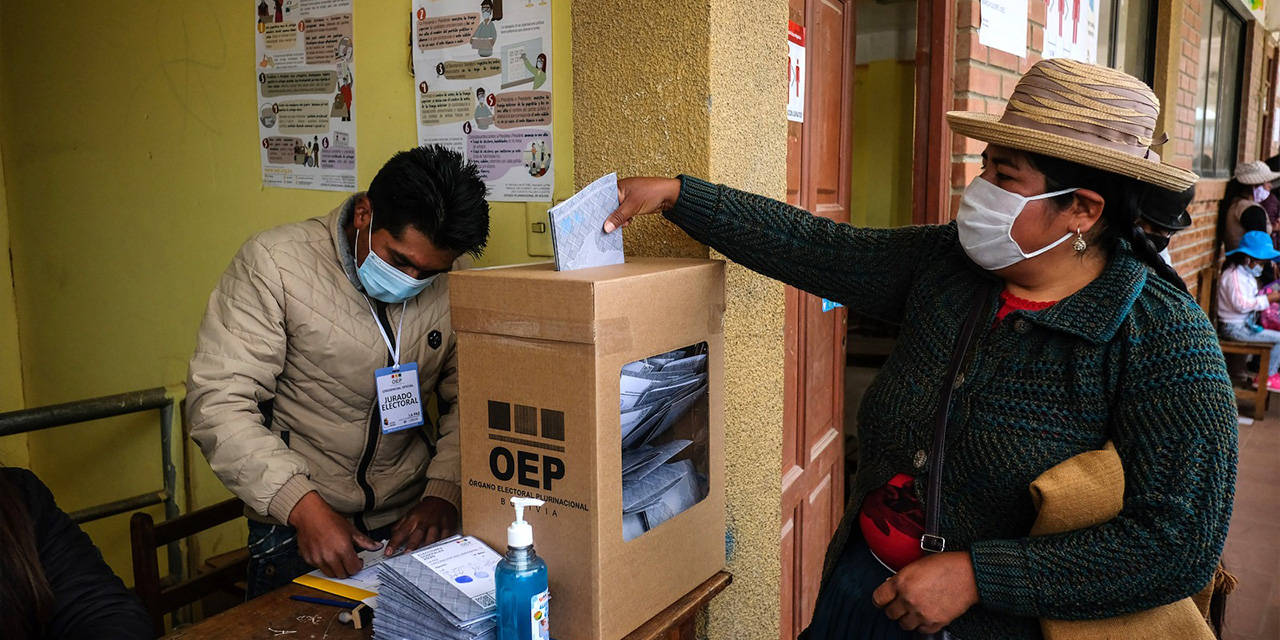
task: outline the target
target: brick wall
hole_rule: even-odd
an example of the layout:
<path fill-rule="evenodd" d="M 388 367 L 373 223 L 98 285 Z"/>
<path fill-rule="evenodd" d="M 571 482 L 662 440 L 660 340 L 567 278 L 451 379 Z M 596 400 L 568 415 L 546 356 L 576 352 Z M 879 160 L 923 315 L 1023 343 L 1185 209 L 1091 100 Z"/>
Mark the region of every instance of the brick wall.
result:
<path fill-rule="evenodd" d="M 1176 124 L 1171 132 L 1171 143 L 1165 147 L 1166 161 L 1190 169 L 1194 152 L 1194 113 L 1197 82 L 1200 78 L 1199 60 L 1202 20 L 1208 19 L 1209 0 L 1185 0 L 1180 49 L 1181 58 Z M 1169 246 L 1175 267 L 1183 277 L 1192 293 L 1196 293 L 1200 272 L 1218 260 L 1218 251 L 1216 234 L 1219 206 L 1225 191 L 1227 180 L 1201 180 L 1197 185 L 1196 198 L 1189 209 L 1193 221 L 1192 226 L 1176 235 Z M 1255 21 L 1246 24 L 1246 46 L 1242 75 L 1238 154 L 1241 161 L 1257 160 L 1261 150 L 1261 129 L 1262 109 L 1269 86 L 1261 81 L 1265 60 L 1265 44 L 1267 40 L 1265 28 Z"/>
<path fill-rule="evenodd" d="M 1043 45 L 1046 6 L 1044 0 L 1028 0 L 1028 58 L 1021 58 L 1000 50 L 987 47 L 979 44 L 980 0 L 961 0 L 957 5 L 954 83 L 954 109 L 1000 114 L 1017 81 L 1040 57 Z M 986 144 L 953 133 L 952 150 L 953 169 L 951 179 L 952 194 L 951 213 L 953 217 L 957 209 L 961 192 L 980 172 L 980 155 Z"/>
<path fill-rule="evenodd" d="M 1255 21 L 1247 24 L 1245 28 L 1245 38 L 1246 46 L 1244 55 L 1241 94 L 1241 111 L 1243 118 L 1240 124 L 1239 162 L 1249 162 L 1261 159 L 1262 135 L 1261 129 L 1263 110 L 1265 106 L 1265 92 L 1269 85 L 1264 79 L 1265 62 L 1265 44 L 1267 40 L 1267 33 L 1260 23 Z"/>
<path fill-rule="evenodd" d="M 1179 30 L 1182 37 L 1174 40 L 1173 51 L 1167 54 L 1180 56 L 1175 122 L 1170 133 L 1170 142 L 1164 146 L 1164 161 L 1191 170 L 1195 151 L 1194 139 L 1195 127 L 1195 101 L 1198 82 L 1202 81 L 1199 67 L 1202 21 L 1209 19 L 1209 0 L 1184 0 L 1183 21 Z M 1197 185 L 1196 198 L 1189 208 L 1192 219 L 1191 227 L 1175 235 L 1170 244 L 1170 251 L 1175 267 L 1193 294 L 1197 294 L 1200 272 L 1216 261 L 1218 208 L 1225 189 L 1226 180 L 1201 180 Z M 1156 56 L 1168 55 L 1157 50 Z"/>

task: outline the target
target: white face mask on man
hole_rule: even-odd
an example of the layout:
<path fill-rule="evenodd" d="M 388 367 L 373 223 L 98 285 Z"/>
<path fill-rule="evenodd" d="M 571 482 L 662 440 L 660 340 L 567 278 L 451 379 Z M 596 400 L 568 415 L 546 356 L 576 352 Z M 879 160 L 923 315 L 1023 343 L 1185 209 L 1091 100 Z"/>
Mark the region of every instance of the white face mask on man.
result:
<path fill-rule="evenodd" d="M 1028 202 L 1043 199 L 1074 192 L 1075 188 L 1028 197 L 1009 192 L 978 176 L 973 180 L 963 193 L 957 215 L 957 223 L 960 242 L 966 253 L 976 264 L 987 270 L 998 270 L 1044 253 L 1070 239 L 1074 234 L 1069 232 L 1061 238 L 1049 245 L 1028 253 L 1013 239 L 1011 234 L 1014 223 Z"/>

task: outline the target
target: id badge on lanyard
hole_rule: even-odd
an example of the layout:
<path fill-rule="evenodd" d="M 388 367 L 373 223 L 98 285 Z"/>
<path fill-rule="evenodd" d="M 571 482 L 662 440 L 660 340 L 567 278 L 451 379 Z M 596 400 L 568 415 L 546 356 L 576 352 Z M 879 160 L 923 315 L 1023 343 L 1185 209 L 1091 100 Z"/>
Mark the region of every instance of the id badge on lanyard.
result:
<path fill-rule="evenodd" d="M 424 425 L 424 412 L 421 400 L 417 364 L 413 362 L 400 364 L 399 349 L 406 303 L 402 305 L 402 311 L 397 332 L 396 342 L 393 346 L 371 303 L 366 298 L 377 326 L 393 359 L 393 366 L 375 370 L 375 377 L 382 432 L 386 434 Z"/>

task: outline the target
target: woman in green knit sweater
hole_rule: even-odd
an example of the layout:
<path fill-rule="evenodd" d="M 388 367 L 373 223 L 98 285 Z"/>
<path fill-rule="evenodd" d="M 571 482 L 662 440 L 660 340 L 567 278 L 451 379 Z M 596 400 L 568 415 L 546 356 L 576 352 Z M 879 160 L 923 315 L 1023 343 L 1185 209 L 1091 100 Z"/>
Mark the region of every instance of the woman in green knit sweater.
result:
<path fill-rule="evenodd" d="M 953 130 L 988 143 L 982 174 L 965 190 L 955 224 L 882 230 L 839 225 L 777 201 L 692 179 L 632 178 L 619 183 L 621 205 L 604 226 L 609 233 L 636 215 L 661 211 L 693 237 L 749 268 L 867 315 L 901 325 L 901 338 L 860 407 L 858 472 L 846 514 L 830 546 L 809 639 L 900 638 L 932 633 L 965 640 L 1041 637 L 1039 618 L 1078 620 L 1118 616 L 1175 602 L 1201 590 L 1211 580 L 1225 540 L 1234 491 L 1237 422 L 1235 401 L 1211 324 L 1136 224 L 1143 196 L 1151 189 L 1186 190 L 1197 176 L 1163 163 L 1150 148 L 1159 106 L 1149 87 L 1118 71 L 1066 60 L 1038 62 L 1020 81 L 1003 116 L 949 113 Z M 1027 487 L 1040 473 L 1075 455 L 1100 448 L 1113 440 L 1126 472 L 1123 510 L 1105 524 L 1063 534 L 1028 537 L 1036 513 Z M 937 526 L 946 550 L 921 552 L 934 409 L 960 328 L 982 290 L 995 291 L 979 317 L 978 331 L 955 379 L 948 422 Z"/>

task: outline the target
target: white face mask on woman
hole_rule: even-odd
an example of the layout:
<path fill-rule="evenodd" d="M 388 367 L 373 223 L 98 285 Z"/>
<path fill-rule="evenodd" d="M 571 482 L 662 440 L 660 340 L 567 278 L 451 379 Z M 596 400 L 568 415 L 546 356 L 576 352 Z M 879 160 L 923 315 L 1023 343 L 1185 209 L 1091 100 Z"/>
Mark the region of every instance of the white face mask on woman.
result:
<path fill-rule="evenodd" d="M 1049 245 L 1029 253 L 1025 252 L 1012 237 L 1011 233 L 1015 220 L 1029 201 L 1045 199 L 1073 192 L 1075 188 L 1029 197 L 1025 197 L 1005 190 L 978 176 L 973 180 L 963 193 L 957 215 L 957 223 L 960 242 L 966 253 L 976 264 L 987 270 L 998 270 L 1044 253 L 1063 243 L 1075 234 L 1069 233 Z"/>
<path fill-rule="evenodd" d="M 1262 203 L 1270 196 L 1271 192 L 1267 185 L 1259 185 L 1254 187 L 1253 192 L 1253 198 L 1255 203 Z"/>

